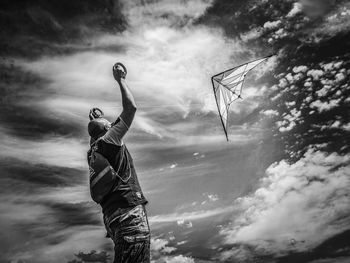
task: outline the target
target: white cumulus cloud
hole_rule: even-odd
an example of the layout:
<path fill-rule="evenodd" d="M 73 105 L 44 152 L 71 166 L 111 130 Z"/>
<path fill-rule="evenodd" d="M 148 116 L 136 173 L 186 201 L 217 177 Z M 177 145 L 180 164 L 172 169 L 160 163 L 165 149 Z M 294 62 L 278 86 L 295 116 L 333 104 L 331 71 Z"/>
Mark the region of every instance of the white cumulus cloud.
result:
<path fill-rule="evenodd" d="M 262 179 L 260 187 L 251 195 L 238 199 L 237 204 L 242 210 L 241 214 L 236 218 L 231 226 L 223 229 L 221 233 L 226 236 L 226 242 L 233 244 L 249 244 L 266 251 L 283 253 L 290 249 L 291 241 L 293 239 L 293 250 L 302 250 L 312 248 L 328 238 L 347 229 L 350 218 L 350 201 L 348 197 L 350 193 L 350 167 L 345 164 L 350 161 L 350 155 L 341 156 L 335 153 L 328 154 L 310 149 L 302 159 L 291 165 L 284 160 L 267 168 L 266 177 Z M 235 257 L 236 251 L 224 255 Z M 240 255 L 244 255 L 244 251 L 240 251 Z"/>
<path fill-rule="evenodd" d="M 294 17 L 294 16 L 302 11 L 302 5 L 298 2 L 297 2 L 293 4 L 293 8 L 291 9 L 287 15 L 287 17 Z"/>

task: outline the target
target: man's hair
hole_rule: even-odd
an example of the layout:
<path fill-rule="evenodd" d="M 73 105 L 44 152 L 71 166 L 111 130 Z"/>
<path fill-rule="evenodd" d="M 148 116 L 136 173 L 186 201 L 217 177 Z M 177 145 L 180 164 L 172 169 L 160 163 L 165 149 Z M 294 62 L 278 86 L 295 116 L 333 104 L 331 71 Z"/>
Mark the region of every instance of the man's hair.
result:
<path fill-rule="evenodd" d="M 90 121 L 88 125 L 88 132 L 91 137 L 91 141 L 96 141 L 97 139 L 105 134 L 110 126 L 110 122 L 107 120 L 103 118 L 98 118 Z"/>

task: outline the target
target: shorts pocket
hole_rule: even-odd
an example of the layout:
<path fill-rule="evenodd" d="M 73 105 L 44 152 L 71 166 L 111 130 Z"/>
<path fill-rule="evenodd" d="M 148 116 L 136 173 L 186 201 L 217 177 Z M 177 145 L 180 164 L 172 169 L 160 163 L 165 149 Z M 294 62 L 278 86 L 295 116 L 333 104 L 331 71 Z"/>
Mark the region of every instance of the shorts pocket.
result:
<path fill-rule="evenodd" d="M 150 236 L 149 235 L 149 234 L 144 233 L 146 234 L 142 234 L 125 236 L 123 238 L 126 242 L 131 243 L 141 242 L 148 241 Z"/>
<path fill-rule="evenodd" d="M 120 220 L 120 227 L 119 229 L 122 236 L 126 236 L 145 235 L 149 235 L 149 227 L 146 212 L 145 214 L 144 208 L 140 205 L 133 209 L 128 212 L 124 214 Z"/>

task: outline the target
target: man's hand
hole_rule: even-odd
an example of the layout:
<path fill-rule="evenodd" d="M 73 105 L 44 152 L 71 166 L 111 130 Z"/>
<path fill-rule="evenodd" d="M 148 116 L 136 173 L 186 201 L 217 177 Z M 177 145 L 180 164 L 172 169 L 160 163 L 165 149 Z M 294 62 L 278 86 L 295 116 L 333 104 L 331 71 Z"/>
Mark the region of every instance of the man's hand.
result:
<path fill-rule="evenodd" d="M 118 82 L 120 82 L 121 79 L 125 79 L 127 72 L 127 71 L 124 65 L 119 62 L 117 63 L 113 66 L 113 73 L 114 79 Z"/>

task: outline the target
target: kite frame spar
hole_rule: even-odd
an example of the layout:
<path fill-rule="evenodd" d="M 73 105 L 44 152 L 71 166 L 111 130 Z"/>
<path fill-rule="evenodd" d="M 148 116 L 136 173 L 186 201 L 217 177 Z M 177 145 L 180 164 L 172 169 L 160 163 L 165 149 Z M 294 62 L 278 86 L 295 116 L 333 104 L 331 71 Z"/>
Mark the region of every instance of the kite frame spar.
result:
<path fill-rule="evenodd" d="M 220 118 L 225 134 L 227 141 L 229 141 L 227 130 L 228 114 L 229 108 L 231 103 L 240 98 L 242 99 L 241 95 L 246 75 L 251 70 L 270 57 L 274 55 L 273 54 L 262 58 L 256 59 L 239 65 L 214 75 L 211 78 L 212 85 L 216 103 L 218 110 Z M 243 76 L 242 80 L 237 82 L 233 87 L 233 89 L 239 85 L 241 84 L 240 93 L 241 94 L 236 94 L 235 90 L 232 90 L 228 87 L 222 83 L 215 79 L 215 77 L 222 75 L 230 71 L 234 72 L 233 70 L 237 69 L 241 67 L 246 66 L 246 67 L 251 63 L 258 61 L 258 60 L 262 60 L 261 61 L 248 70 L 244 70 L 241 74 L 237 74 Z M 233 94 L 237 95 L 237 98 L 229 102 L 225 103 L 227 117 L 226 121 L 226 125 L 225 125 L 223 117 L 221 113 L 220 107 L 218 102 L 218 98 L 216 92 L 218 88 L 219 90 L 219 85 L 216 89 L 214 82 L 215 81 L 220 85 L 227 89 L 228 91 L 233 93 Z"/>

